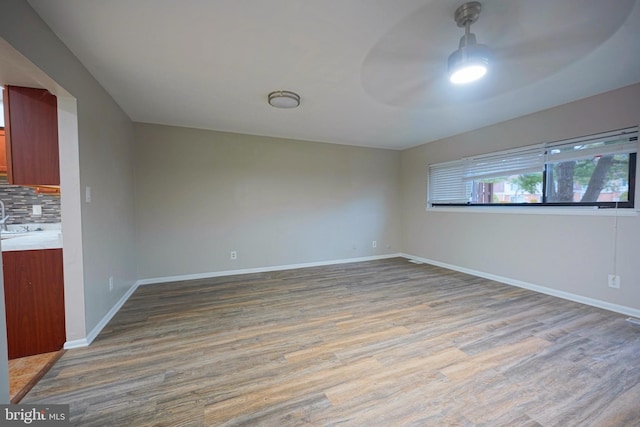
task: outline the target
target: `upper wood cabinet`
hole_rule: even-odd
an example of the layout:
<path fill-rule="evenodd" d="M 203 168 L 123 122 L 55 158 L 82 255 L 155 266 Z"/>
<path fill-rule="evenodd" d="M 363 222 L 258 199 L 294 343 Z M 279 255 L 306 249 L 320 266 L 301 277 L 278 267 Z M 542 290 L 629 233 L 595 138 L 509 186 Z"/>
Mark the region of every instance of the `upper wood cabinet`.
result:
<path fill-rule="evenodd" d="M 6 86 L 4 92 L 5 132 L 7 168 L 8 182 L 15 185 L 60 185 L 57 117 L 57 98 L 45 89 L 28 88 L 15 86 Z"/>
<path fill-rule="evenodd" d="M 6 145 L 5 144 L 5 131 L 3 127 L 1 130 L 0 128 L 0 175 L 5 175 L 7 172 Z"/>

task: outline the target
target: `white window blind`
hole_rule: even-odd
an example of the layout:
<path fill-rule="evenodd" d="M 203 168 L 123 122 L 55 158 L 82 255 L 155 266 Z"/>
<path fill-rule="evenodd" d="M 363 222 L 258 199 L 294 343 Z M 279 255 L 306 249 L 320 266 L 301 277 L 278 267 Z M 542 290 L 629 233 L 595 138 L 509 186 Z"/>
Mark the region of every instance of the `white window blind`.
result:
<path fill-rule="evenodd" d="M 544 171 L 545 153 L 544 145 L 537 145 L 524 148 L 494 153 L 465 159 L 465 170 L 463 179 L 469 181 L 523 174 Z"/>
<path fill-rule="evenodd" d="M 439 204 L 465 204 L 470 202 L 473 187 L 472 182 L 485 179 L 496 178 L 539 172 L 544 172 L 546 164 L 585 159 L 598 156 L 635 153 L 639 152 L 638 133 L 638 126 L 621 130 L 561 141 L 542 144 L 467 158 L 461 160 L 429 165 L 428 203 L 432 205 Z"/>
<path fill-rule="evenodd" d="M 429 166 L 429 186 L 428 203 L 433 204 L 464 203 L 469 202 L 471 190 L 470 185 L 463 181 L 464 167 L 464 161 L 454 161 L 452 162 L 434 164 Z"/>
<path fill-rule="evenodd" d="M 553 163 L 571 161 L 593 158 L 597 156 L 636 153 L 638 150 L 638 128 L 635 127 L 619 131 L 593 135 L 587 137 L 552 143 L 547 144 L 547 163 Z"/>

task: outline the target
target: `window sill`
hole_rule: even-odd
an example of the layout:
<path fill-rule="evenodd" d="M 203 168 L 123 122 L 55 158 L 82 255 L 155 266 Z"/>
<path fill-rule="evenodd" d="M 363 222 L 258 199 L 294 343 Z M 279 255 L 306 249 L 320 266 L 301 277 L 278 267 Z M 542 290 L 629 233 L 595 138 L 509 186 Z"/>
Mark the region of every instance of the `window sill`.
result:
<path fill-rule="evenodd" d="M 595 207 L 554 207 L 534 206 L 528 207 L 504 206 L 500 207 L 474 206 L 448 206 L 444 207 L 426 207 L 427 213 L 442 212 L 471 213 L 510 214 L 541 215 L 569 215 L 580 216 L 631 217 L 640 216 L 640 212 L 634 208 L 623 208 L 617 209 L 613 208 L 603 209 L 599 209 Z"/>

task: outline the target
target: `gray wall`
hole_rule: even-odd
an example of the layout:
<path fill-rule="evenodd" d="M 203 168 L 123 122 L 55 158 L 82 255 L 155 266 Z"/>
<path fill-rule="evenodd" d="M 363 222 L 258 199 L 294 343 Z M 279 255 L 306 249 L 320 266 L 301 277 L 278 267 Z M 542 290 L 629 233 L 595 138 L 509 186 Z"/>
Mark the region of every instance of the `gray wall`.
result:
<path fill-rule="evenodd" d="M 93 199 L 90 204 L 83 203 L 77 213 L 77 218 L 67 219 L 82 223 L 82 249 L 83 293 L 65 296 L 68 309 L 84 314 L 84 326 L 73 333 L 92 330 L 135 281 L 133 162 L 133 124 L 113 100 L 24 0 L 5 0 L 0 6 L 0 36 L 14 48 L 74 97 L 77 102 L 79 165 L 79 184 L 75 189 L 84 189 L 86 185 L 92 187 Z M 65 211 L 64 204 L 73 197 L 77 201 L 83 195 L 66 193 L 63 182 L 63 216 Z M 108 276 L 115 276 L 115 290 L 109 293 Z M 83 337 L 69 335 L 70 326 L 67 322 L 68 340 Z M 63 233 L 66 241 L 65 218 L 63 217 Z M 61 146 L 65 145 L 67 141 L 61 141 Z"/>
<path fill-rule="evenodd" d="M 138 278 L 154 278 L 334 260 L 399 252 L 399 152 L 217 132 L 147 124 L 136 124 L 136 190 Z M 238 259 L 231 262 L 229 253 L 234 250 L 238 252 Z M 377 240 L 377 248 L 372 248 L 372 240 Z"/>
<path fill-rule="evenodd" d="M 426 209 L 427 164 L 453 160 L 468 156 L 634 126 L 640 124 L 640 85 L 635 85 L 485 128 L 406 150 L 401 153 L 403 234 L 404 253 L 453 265 L 624 306 L 640 309 L 640 270 L 637 265 L 640 246 L 640 216 L 625 216 L 617 218 L 610 216 L 550 215 L 461 212 L 440 212 Z M 621 289 L 607 288 L 607 275 L 613 272 L 615 262 L 616 274 L 621 275 Z M 636 195 L 636 203 L 640 203 L 640 197 Z M 618 252 L 614 257 L 614 244 Z M 615 237 L 616 220 L 618 231 Z"/>

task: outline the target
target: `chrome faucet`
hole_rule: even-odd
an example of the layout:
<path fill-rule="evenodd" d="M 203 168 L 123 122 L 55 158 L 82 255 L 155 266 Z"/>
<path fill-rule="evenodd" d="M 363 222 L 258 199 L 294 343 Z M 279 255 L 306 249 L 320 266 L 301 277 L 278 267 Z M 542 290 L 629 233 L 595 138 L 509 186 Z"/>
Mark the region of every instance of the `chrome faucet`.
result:
<path fill-rule="evenodd" d="M 8 215 L 5 216 L 5 205 L 4 203 L 1 199 L 0 202 L 1 216 L 0 223 L 1 229 L 7 231 L 7 225 L 6 221 L 11 217 Z"/>

